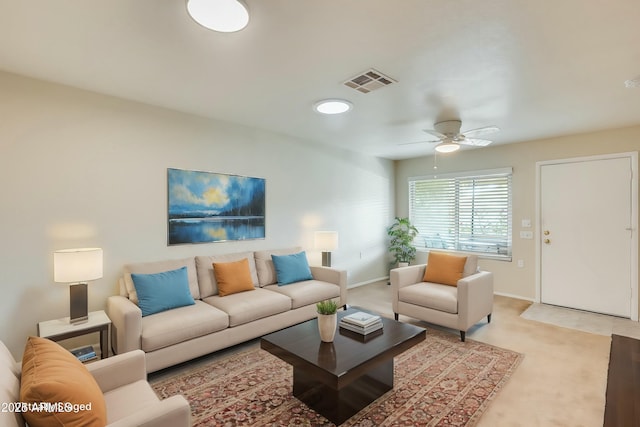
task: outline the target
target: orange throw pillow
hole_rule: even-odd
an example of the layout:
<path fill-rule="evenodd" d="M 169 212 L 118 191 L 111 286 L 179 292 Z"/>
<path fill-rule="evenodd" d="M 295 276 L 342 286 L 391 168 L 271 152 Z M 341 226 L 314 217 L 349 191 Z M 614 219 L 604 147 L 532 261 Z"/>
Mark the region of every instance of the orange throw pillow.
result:
<path fill-rule="evenodd" d="M 51 340 L 38 337 L 29 337 L 23 354 L 20 397 L 20 401 L 35 404 L 40 409 L 35 411 L 27 411 L 23 413 L 25 419 L 29 426 L 34 427 L 44 426 L 95 427 L 103 427 L 107 424 L 106 406 L 103 394 L 94 378 L 84 365 L 73 356 L 70 352 Z M 46 404 L 55 404 L 55 407 L 45 407 Z M 59 409 L 57 405 L 64 406 Z"/>
<path fill-rule="evenodd" d="M 463 272 L 467 257 L 465 256 L 457 256 L 439 252 L 429 252 L 427 265 L 423 280 L 426 282 L 430 282 L 444 284 L 452 286 L 457 286 L 457 282 L 463 277 Z"/>
<path fill-rule="evenodd" d="M 255 289 L 251 275 L 248 260 L 247 258 L 243 258 L 242 260 L 233 262 L 221 263 L 213 263 L 213 268 L 218 288 L 218 292 L 220 297 L 245 291 L 250 291 Z"/>

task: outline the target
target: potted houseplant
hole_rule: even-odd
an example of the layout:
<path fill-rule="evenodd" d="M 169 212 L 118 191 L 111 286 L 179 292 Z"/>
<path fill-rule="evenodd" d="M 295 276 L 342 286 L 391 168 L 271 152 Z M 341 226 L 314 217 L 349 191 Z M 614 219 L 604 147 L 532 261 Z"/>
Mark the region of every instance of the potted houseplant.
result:
<path fill-rule="evenodd" d="M 332 300 L 324 300 L 316 304 L 318 316 L 318 325 L 321 341 L 326 342 L 333 342 L 336 330 L 337 322 L 337 310 L 338 306 L 336 302 Z"/>
<path fill-rule="evenodd" d="M 387 233 L 390 238 L 389 252 L 393 253 L 395 262 L 400 267 L 408 265 L 416 256 L 416 249 L 412 242 L 418 234 L 417 228 L 411 224 L 409 218 L 404 218 L 396 217 L 394 223 L 387 229 Z"/>

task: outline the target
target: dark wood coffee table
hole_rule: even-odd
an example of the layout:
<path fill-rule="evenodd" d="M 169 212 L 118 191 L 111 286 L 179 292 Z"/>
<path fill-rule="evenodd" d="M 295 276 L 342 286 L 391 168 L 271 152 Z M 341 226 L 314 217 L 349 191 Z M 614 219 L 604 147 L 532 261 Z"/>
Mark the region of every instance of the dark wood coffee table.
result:
<path fill-rule="evenodd" d="M 427 333 L 424 329 L 390 319 L 383 318 L 383 331 L 365 339 L 361 335 L 340 329 L 337 332 L 333 343 L 324 343 L 320 340 L 316 318 L 311 320 L 261 337 L 261 348 L 274 355 L 293 366 L 293 395 L 338 426 L 382 395 L 393 388 L 393 358 L 425 339 Z M 351 308 L 338 312 L 338 319 L 348 314 L 365 310 L 357 308 Z"/>

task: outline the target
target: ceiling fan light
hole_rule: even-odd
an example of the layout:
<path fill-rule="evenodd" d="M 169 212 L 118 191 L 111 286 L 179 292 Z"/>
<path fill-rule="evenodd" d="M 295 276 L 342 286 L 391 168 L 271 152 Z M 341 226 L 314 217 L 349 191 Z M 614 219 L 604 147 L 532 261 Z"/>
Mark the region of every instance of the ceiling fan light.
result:
<path fill-rule="evenodd" d="M 206 28 L 220 32 L 235 32 L 241 30 L 246 27 L 249 21 L 249 15 L 246 6 L 239 0 L 187 0 L 187 10 L 190 16 L 199 24 Z"/>
<path fill-rule="evenodd" d="M 437 145 L 435 148 L 436 151 L 442 153 L 449 153 L 454 152 L 460 149 L 460 145 L 456 143 L 450 141 L 446 141 Z"/>

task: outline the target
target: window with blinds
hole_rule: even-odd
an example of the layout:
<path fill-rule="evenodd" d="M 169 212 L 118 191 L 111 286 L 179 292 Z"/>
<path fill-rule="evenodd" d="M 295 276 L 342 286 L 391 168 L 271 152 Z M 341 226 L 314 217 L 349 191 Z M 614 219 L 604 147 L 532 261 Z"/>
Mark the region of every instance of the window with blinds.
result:
<path fill-rule="evenodd" d="M 512 168 L 495 170 L 470 172 L 459 174 L 450 174 L 428 177 L 409 178 L 409 218 L 420 232 L 414 243 L 419 248 L 469 252 L 499 258 L 511 258 L 512 246 Z"/>

